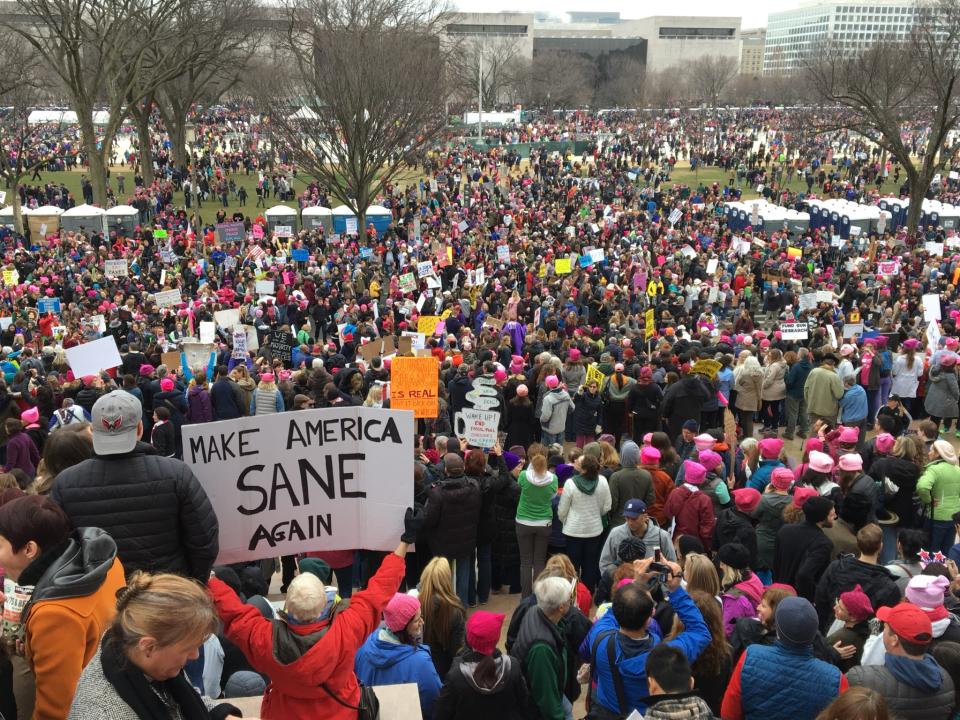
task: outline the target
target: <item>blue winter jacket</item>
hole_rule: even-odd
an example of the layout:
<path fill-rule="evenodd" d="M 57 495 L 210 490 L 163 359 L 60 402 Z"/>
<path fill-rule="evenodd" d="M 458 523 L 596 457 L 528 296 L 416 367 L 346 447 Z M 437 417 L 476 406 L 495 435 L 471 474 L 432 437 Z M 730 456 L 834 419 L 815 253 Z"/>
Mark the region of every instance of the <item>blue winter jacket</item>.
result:
<path fill-rule="evenodd" d="M 747 483 L 747 487 L 753 488 L 763 493 L 770 480 L 773 470 L 779 467 L 784 467 L 783 463 L 778 460 L 761 460 L 756 470 L 751 476 Z"/>
<path fill-rule="evenodd" d="M 424 720 L 430 720 L 434 704 L 442 684 L 434 665 L 429 647 L 423 643 L 416 647 L 398 642 L 384 625 L 370 635 L 355 655 L 355 672 L 361 683 L 372 686 L 416 683 L 418 687 L 421 711 Z"/>
<path fill-rule="evenodd" d="M 647 710 L 644 700 L 649 694 L 645 669 L 648 653 L 659 641 L 659 637 L 651 636 L 648 650 L 631 657 L 624 657 L 619 640 L 619 631 L 600 642 L 597 648 L 594 675 L 597 683 L 596 692 L 596 701 L 610 711 L 616 713 L 629 714 L 635 708 L 642 714 Z M 681 648 L 691 665 L 711 641 L 710 632 L 700 612 L 686 591 L 681 586 L 669 595 L 669 602 L 684 625 L 685 631 L 666 644 Z M 619 630 L 613 611 L 609 610 L 595 623 L 581 647 L 581 656 L 589 657 L 597 636 L 609 630 Z M 629 708 L 618 709 L 616 692 L 608 659 L 607 642 L 616 641 L 616 665 L 623 679 L 626 698 Z"/>
<path fill-rule="evenodd" d="M 795 718 L 814 718 L 839 695 L 842 674 L 836 666 L 815 658 L 810 647 L 798 648 L 785 646 L 778 640 L 772 645 L 753 644 L 747 648 L 740 676 L 743 720 L 791 720 Z"/>

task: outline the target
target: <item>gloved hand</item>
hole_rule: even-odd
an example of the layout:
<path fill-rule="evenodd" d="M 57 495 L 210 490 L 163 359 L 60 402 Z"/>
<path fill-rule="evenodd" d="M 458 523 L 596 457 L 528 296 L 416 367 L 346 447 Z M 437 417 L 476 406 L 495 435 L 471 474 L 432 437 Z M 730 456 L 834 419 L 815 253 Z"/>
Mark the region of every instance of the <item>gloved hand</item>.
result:
<path fill-rule="evenodd" d="M 418 533 L 424 523 L 425 517 L 424 509 L 419 505 L 412 508 L 408 507 L 405 514 L 404 521 L 404 531 L 401 537 L 401 541 L 410 544 L 416 543 Z"/>

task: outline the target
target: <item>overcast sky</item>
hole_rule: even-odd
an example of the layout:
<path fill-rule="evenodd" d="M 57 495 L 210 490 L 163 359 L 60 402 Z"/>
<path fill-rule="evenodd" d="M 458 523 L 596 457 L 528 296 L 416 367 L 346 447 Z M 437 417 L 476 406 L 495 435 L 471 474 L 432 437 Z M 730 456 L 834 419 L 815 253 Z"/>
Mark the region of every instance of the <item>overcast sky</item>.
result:
<path fill-rule="evenodd" d="M 587 0 L 514 0 L 498 2 L 489 0 L 454 0 L 460 10 L 470 12 L 494 12 L 505 10 L 532 12 L 537 11 L 548 11 L 566 21 L 565 12 L 578 10 L 619 11 L 622 18 L 638 18 L 653 15 L 664 15 L 668 14 L 698 16 L 742 16 L 742 29 L 767 26 L 767 13 L 796 8 L 801 0 L 765 0 L 761 2 L 754 0 L 727 0 L 722 4 L 712 0 L 675 0 L 668 6 L 657 6 L 623 0 L 602 0 L 591 2 Z"/>

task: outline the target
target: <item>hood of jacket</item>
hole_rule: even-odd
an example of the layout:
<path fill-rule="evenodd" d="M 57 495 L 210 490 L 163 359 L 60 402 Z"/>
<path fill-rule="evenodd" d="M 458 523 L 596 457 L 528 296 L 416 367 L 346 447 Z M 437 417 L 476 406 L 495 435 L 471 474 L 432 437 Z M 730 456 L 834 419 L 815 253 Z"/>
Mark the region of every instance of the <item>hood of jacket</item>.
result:
<path fill-rule="evenodd" d="M 422 648 L 427 647 L 422 645 L 415 647 L 395 640 L 392 635 L 385 627 L 380 627 L 366 644 L 367 648 L 364 659 L 378 669 L 385 669 L 409 660 Z"/>
<path fill-rule="evenodd" d="M 943 684 L 943 675 L 939 665 L 931 654 L 925 654 L 922 659 L 918 660 L 903 656 L 893 655 L 887 652 L 884 662 L 885 666 L 896 679 L 911 687 L 924 692 L 933 692 L 939 690 Z"/>
<path fill-rule="evenodd" d="M 459 661 L 458 669 L 472 690 L 482 695 L 496 695 L 505 689 L 511 663 L 515 661 L 508 655 L 503 655 L 498 651 L 492 656 L 496 666 L 495 682 L 491 688 L 480 688 L 476 683 L 474 675 L 479 662 L 485 656 L 468 650 Z"/>
<path fill-rule="evenodd" d="M 100 528 L 77 528 L 69 539 L 66 548 L 43 573 L 36 583 L 29 605 L 42 601 L 86 596 L 94 593 L 102 586 L 117 556 L 117 547 L 113 538 Z M 27 612 L 25 608 L 24 618 Z"/>
<path fill-rule="evenodd" d="M 599 482 L 599 476 L 591 480 L 578 474 L 573 477 L 573 481 L 577 488 L 583 493 L 587 495 L 593 495 Z"/>
<path fill-rule="evenodd" d="M 525 472 L 527 481 L 531 484 L 538 487 L 543 487 L 548 485 L 552 482 L 554 477 L 553 474 L 548 471 L 541 476 L 536 474 L 536 472 L 531 468 L 527 468 Z"/>
<path fill-rule="evenodd" d="M 188 394 L 191 397 L 198 395 L 204 392 L 205 388 L 198 385 L 195 385 L 189 389 Z"/>
<path fill-rule="evenodd" d="M 762 583 L 756 574 L 752 574 L 749 578 L 733 586 L 733 588 L 741 592 L 751 599 L 755 606 L 759 604 L 765 589 Z"/>

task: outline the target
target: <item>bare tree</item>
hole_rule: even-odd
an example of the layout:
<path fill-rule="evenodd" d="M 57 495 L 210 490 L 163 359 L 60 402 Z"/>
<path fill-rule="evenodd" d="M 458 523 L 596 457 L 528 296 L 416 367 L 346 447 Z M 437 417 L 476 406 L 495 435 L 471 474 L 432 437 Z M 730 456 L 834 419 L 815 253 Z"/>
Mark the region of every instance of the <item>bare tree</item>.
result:
<path fill-rule="evenodd" d="M 843 111 L 830 113 L 828 119 L 819 121 L 816 130 L 826 132 L 840 128 L 855 132 L 879 146 L 903 166 L 909 187 L 911 200 L 907 222 L 908 232 L 916 232 L 924 199 L 933 179 L 960 147 L 954 133 L 960 120 L 960 0 L 937 0 L 929 5 L 918 4 L 913 31 L 905 39 L 883 38 L 862 51 L 839 42 L 824 45 L 805 59 L 805 73 L 811 90 L 818 99 L 833 107 L 840 106 Z M 917 143 L 919 133 L 912 133 L 912 140 L 906 140 L 902 132 L 909 127 L 927 127 L 925 139 Z"/>
<path fill-rule="evenodd" d="M 581 55 L 576 53 L 551 50 L 535 54 L 531 67 L 529 91 L 529 98 L 532 103 L 546 109 L 565 108 L 585 104 L 590 101 L 594 82 L 594 64 Z"/>
<path fill-rule="evenodd" d="M 472 38 L 465 40 L 450 53 L 446 69 L 449 79 L 451 93 L 454 99 L 469 106 L 481 99 L 485 107 L 491 108 L 498 103 L 507 102 L 515 96 L 518 83 L 523 81 L 515 71 L 520 53 L 520 44 L 517 38 L 505 36 L 486 39 Z"/>
<path fill-rule="evenodd" d="M 727 87 L 737 76 L 739 72 L 739 64 L 737 60 L 729 56 L 709 55 L 698 58 L 690 65 L 690 75 L 692 88 L 698 95 L 699 100 L 709 103 L 715 108 L 721 95 Z"/>
<path fill-rule="evenodd" d="M 593 103 L 598 106 L 611 106 L 634 108 L 641 106 L 644 100 L 645 74 L 645 67 L 640 61 L 626 54 L 616 54 L 610 56 L 603 65 L 600 78 Z"/>
<path fill-rule="evenodd" d="M 61 80 L 78 117 L 84 153 L 88 160 L 95 200 L 103 204 L 106 200 L 107 168 L 113 153 L 114 136 L 128 114 L 128 105 L 141 102 L 157 85 L 179 74 L 181 69 L 169 60 L 173 57 L 181 29 L 175 21 L 185 0 L 16 0 L 20 10 L 31 19 L 32 23 L 8 22 L 6 27 L 27 41 Z M 103 106 L 109 114 L 100 143 L 94 126 L 93 112 Z"/>
<path fill-rule="evenodd" d="M 290 17 L 289 44 L 295 62 L 290 83 L 274 86 L 270 104 L 272 129 L 278 143 L 285 145 L 296 166 L 327 184 L 331 194 L 355 212 L 362 228 L 366 209 L 389 181 L 431 143 L 445 123 L 443 106 L 446 95 L 442 73 L 445 51 L 438 42 L 444 7 L 437 0 L 287 0 Z"/>
<path fill-rule="evenodd" d="M 646 97 L 649 105 L 656 108 L 676 107 L 683 97 L 686 89 L 685 74 L 679 66 L 653 73 L 648 73 L 646 77 Z"/>

